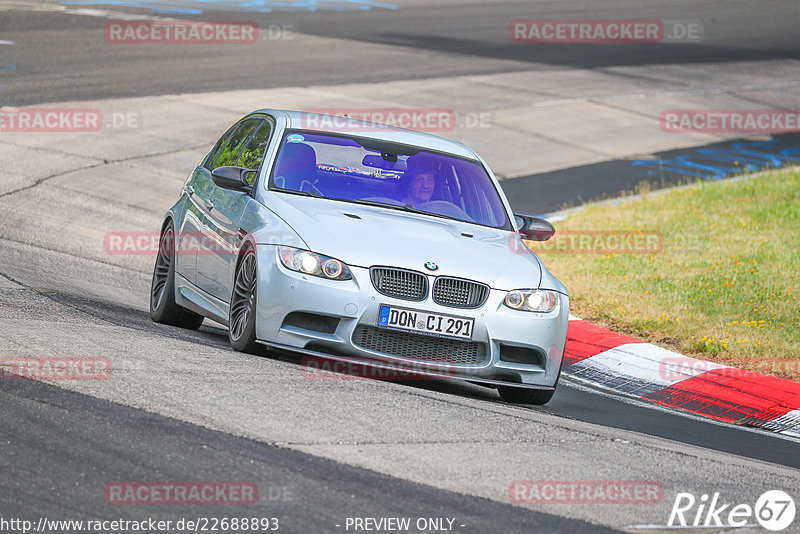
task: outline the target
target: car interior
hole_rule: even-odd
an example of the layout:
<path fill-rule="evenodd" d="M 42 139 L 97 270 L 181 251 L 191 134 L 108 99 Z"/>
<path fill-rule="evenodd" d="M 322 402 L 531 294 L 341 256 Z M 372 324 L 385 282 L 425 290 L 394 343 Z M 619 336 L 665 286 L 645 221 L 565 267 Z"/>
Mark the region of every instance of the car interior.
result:
<path fill-rule="evenodd" d="M 364 147 L 354 142 L 345 149 L 303 138 L 303 142 L 292 141 L 284 142 L 273 172 L 272 185 L 279 189 L 304 193 L 314 196 L 350 201 L 358 200 L 402 206 L 406 189 L 405 182 L 408 163 L 413 158 L 423 157 L 436 162 L 434 170 L 435 188 L 430 201 L 418 208 L 437 215 L 494 227 L 504 227 L 507 223 L 502 207 L 497 202 L 493 203 L 476 183 L 479 179 L 475 164 L 454 158 L 425 153 L 409 155 L 386 152 L 380 148 Z M 345 162 L 343 156 L 346 152 L 349 159 Z"/>

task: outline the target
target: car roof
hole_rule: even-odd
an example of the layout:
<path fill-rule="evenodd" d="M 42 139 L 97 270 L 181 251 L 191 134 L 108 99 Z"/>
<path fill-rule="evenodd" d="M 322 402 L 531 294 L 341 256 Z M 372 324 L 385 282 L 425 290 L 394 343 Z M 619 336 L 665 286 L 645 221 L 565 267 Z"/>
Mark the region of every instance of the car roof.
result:
<path fill-rule="evenodd" d="M 479 159 L 478 155 L 470 148 L 462 143 L 431 134 L 354 118 L 349 118 L 321 113 L 273 109 L 262 109 L 253 113 L 266 113 L 277 117 L 282 115 L 286 122 L 286 128 L 346 134 L 377 139 L 415 146 L 420 146 L 435 151 L 447 153 L 470 159 Z"/>

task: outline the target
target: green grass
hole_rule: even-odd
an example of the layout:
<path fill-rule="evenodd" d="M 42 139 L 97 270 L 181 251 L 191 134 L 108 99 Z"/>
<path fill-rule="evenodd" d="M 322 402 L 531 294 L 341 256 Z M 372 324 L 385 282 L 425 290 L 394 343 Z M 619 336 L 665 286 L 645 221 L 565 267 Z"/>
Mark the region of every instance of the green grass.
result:
<path fill-rule="evenodd" d="M 625 201 L 615 205 L 592 205 L 556 225 L 559 232 L 601 231 L 659 233 L 663 244 L 661 252 L 642 254 L 612 253 L 547 253 L 540 244 L 532 244 L 550 270 L 566 284 L 571 293 L 571 313 L 689 355 L 800 380 L 800 302 L 797 297 L 800 280 L 800 169 L 778 170 L 740 182 L 707 182 L 661 194 L 643 194 L 641 200 Z"/>

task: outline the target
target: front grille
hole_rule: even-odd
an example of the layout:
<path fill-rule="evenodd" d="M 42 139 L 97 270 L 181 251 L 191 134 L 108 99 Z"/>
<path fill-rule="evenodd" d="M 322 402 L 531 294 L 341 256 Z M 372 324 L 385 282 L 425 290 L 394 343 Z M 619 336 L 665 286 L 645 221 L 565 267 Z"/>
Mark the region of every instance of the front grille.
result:
<path fill-rule="evenodd" d="M 486 345 L 482 343 L 441 338 L 402 332 L 365 325 L 358 325 L 353 335 L 353 343 L 361 348 L 389 355 L 423 361 L 440 362 L 452 364 L 473 365 L 482 363 L 486 358 Z"/>
<path fill-rule="evenodd" d="M 388 296 L 406 300 L 417 301 L 425 300 L 428 291 L 427 282 L 427 277 L 423 274 L 418 272 L 394 268 L 373 267 L 370 272 L 373 285 L 378 292 Z"/>
<path fill-rule="evenodd" d="M 438 277 L 434 283 L 433 290 L 433 300 L 438 304 L 445 306 L 463 308 L 477 308 L 484 304 L 489 294 L 489 288 L 487 285 L 467 280 L 447 277 Z"/>

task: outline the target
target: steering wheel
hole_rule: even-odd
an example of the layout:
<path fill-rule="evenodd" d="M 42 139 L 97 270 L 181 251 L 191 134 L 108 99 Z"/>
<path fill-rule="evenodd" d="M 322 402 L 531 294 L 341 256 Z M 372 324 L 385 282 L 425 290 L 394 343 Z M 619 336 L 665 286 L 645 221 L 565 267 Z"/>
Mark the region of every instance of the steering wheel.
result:
<path fill-rule="evenodd" d="M 435 200 L 419 206 L 420 209 L 441 215 L 442 215 L 469 222 L 475 222 L 463 209 L 448 201 L 442 200 Z"/>

